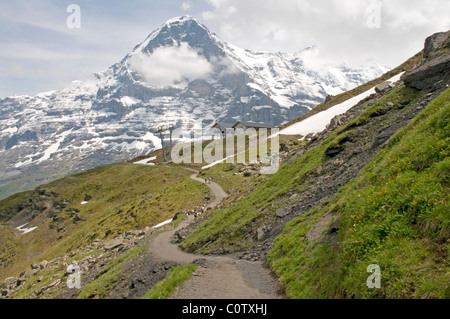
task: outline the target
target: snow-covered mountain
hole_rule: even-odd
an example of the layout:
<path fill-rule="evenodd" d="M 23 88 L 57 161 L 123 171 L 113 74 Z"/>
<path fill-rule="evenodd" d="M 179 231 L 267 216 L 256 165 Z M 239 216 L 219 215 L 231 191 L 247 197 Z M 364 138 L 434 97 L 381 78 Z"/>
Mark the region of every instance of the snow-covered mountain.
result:
<path fill-rule="evenodd" d="M 372 63 L 359 68 L 351 68 L 345 65 L 329 66 L 314 70 L 308 67 L 307 58 L 313 47 L 292 54 L 282 53 L 253 52 L 236 47 L 221 40 L 197 20 L 191 17 L 180 17 L 168 21 L 152 33 L 119 63 L 83 82 L 76 81 L 64 89 L 35 96 L 13 96 L 0 101 L 0 198 L 58 177 L 104 164 L 131 159 L 161 146 L 154 132 L 159 126 L 172 124 L 192 127 L 194 122 L 203 120 L 203 126 L 208 127 L 218 120 L 240 120 L 272 123 L 276 125 L 297 118 L 322 101 L 329 94 L 334 95 L 353 88 L 386 72 L 388 68 Z"/>

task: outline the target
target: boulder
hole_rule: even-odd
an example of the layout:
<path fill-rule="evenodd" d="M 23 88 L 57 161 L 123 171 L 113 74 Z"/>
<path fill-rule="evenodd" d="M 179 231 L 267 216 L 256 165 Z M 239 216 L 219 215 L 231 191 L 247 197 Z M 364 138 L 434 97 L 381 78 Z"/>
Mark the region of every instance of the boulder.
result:
<path fill-rule="evenodd" d="M 327 95 L 325 99 L 324 103 L 327 103 L 332 101 L 333 97 L 332 95 Z"/>
<path fill-rule="evenodd" d="M 40 269 L 40 264 L 36 263 L 32 263 L 34 264 L 30 264 L 32 265 L 30 266 L 32 270 L 39 269 Z"/>
<path fill-rule="evenodd" d="M 40 269 L 44 269 L 48 266 L 49 262 L 45 260 L 44 260 L 40 263 L 39 267 L 40 265 Z"/>
<path fill-rule="evenodd" d="M 178 212 L 173 216 L 172 220 L 174 221 L 183 216 L 184 214 L 185 216 L 185 213 L 181 211 L 179 212 Z"/>
<path fill-rule="evenodd" d="M 424 64 L 418 68 L 407 74 L 404 78 L 404 83 L 409 87 L 421 90 L 432 87 L 435 83 L 441 81 L 441 80 L 448 81 L 450 80 L 450 53 L 448 53 Z"/>
<path fill-rule="evenodd" d="M 281 208 L 276 211 L 276 216 L 280 218 L 282 218 L 290 214 L 291 213 L 291 209 L 289 208 Z"/>
<path fill-rule="evenodd" d="M 245 177 L 250 177 L 252 174 L 253 173 L 249 170 L 245 170 L 243 174 Z"/>
<path fill-rule="evenodd" d="M 387 81 L 384 82 L 376 86 L 375 89 L 376 93 L 383 93 L 390 89 L 392 86 L 390 85 L 392 84 Z"/>
<path fill-rule="evenodd" d="M 345 115 L 337 115 L 332 119 L 327 127 L 328 130 L 332 130 L 338 126 L 339 126 L 345 123 L 345 119 L 346 119 Z"/>
<path fill-rule="evenodd" d="M 6 297 L 10 296 L 13 292 L 12 290 L 4 289 L 2 291 L 1 289 L 0 296 L 1 297 Z"/>
<path fill-rule="evenodd" d="M 8 290 L 8 289 L 11 290 L 17 287 L 18 285 L 19 279 L 15 277 L 9 277 L 5 279 L 2 286 Z"/>
<path fill-rule="evenodd" d="M 123 245 L 124 244 L 124 240 L 122 239 L 116 239 L 109 241 L 106 244 L 105 242 L 104 249 L 107 250 L 111 250 L 119 247 Z"/>
<path fill-rule="evenodd" d="M 285 152 L 289 152 L 289 148 L 286 143 L 281 143 L 280 145 L 279 152 L 281 153 Z"/>
<path fill-rule="evenodd" d="M 437 33 L 429 37 L 425 40 L 424 51 L 424 57 L 427 58 L 431 56 L 440 49 L 447 44 L 448 45 L 449 45 L 450 33 L 450 31 L 446 31 L 448 32 L 443 32 Z"/>
<path fill-rule="evenodd" d="M 340 146 L 335 146 L 337 147 L 330 147 L 326 150 L 325 155 L 331 158 L 336 156 L 341 153 L 344 149 L 344 148 Z"/>

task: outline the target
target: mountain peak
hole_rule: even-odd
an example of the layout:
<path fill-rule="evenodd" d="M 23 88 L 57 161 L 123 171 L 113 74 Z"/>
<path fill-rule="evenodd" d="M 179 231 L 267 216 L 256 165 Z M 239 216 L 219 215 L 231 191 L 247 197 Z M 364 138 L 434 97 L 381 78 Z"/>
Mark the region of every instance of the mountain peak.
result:
<path fill-rule="evenodd" d="M 201 25 L 200 21 L 193 17 L 188 15 L 184 15 L 186 16 L 181 16 L 170 19 L 163 24 L 166 25 L 172 25 L 185 24 L 190 22 L 194 22 L 200 25 Z"/>
<path fill-rule="evenodd" d="M 153 53 L 153 51 L 159 47 L 172 46 L 179 46 L 181 42 L 188 42 L 190 46 L 198 47 L 204 45 L 205 41 L 211 40 L 212 35 L 208 28 L 195 18 L 191 16 L 180 16 L 168 20 L 156 30 L 151 33 L 144 42 L 135 48 L 140 51 L 141 50 L 147 53 Z"/>

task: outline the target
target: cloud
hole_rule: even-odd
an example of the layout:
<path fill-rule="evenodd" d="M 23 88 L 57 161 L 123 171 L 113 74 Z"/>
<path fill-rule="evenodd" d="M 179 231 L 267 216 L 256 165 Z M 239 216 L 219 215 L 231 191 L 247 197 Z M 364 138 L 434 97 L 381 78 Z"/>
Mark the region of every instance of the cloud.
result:
<path fill-rule="evenodd" d="M 185 1 L 187 2 L 183 2 L 180 8 L 185 11 L 187 11 L 191 8 L 191 4 L 190 1 Z"/>
<path fill-rule="evenodd" d="M 183 85 L 187 81 L 207 78 L 213 70 L 213 66 L 203 57 L 198 54 L 198 51 L 190 47 L 186 42 L 182 42 L 180 46 L 166 47 L 162 47 L 157 49 L 150 55 L 140 52 L 134 54 L 131 58 L 129 64 L 130 68 L 141 76 L 148 85 L 159 88 Z"/>
<path fill-rule="evenodd" d="M 72 1 L 48 0 L 16 0 L 12 1 L 0 1 L 0 74 L 1 80 L 0 97 L 15 93 L 33 94 L 58 88 L 64 83 L 68 84 L 73 80 L 82 80 L 85 74 L 102 71 L 119 61 L 150 33 L 170 18 L 184 14 L 187 9 L 190 15 L 201 18 L 206 25 L 222 39 L 245 49 L 270 51 L 295 52 L 315 44 L 319 49 L 319 55 L 312 58 L 312 66 L 320 66 L 321 59 L 360 64 L 370 57 L 380 62 L 394 67 L 422 49 L 424 39 L 433 33 L 450 29 L 450 1 L 446 0 L 320 0 L 196 0 L 168 1 L 134 1 L 110 0 L 107 5 L 101 1 L 78 0 L 74 2 L 81 7 L 82 22 L 81 29 L 69 29 L 65 23 L 69 14 L 65 10 Z M 367 25 L 368 7 L 381 4 L 381 28 L 370 29 Z M 205 60 L 199 59 L 200 71 L 210 69 Z M 167 76 L 169 85 L 178 81 L 180 75 Z M 183 70 L 182 74 L 197 77 L 193 70 Z M 34 78 L 34 74 L 40 75 L 39 79 Z M 227 72 L 234 69 L 226 67 Z M 205 72 L 200 72 L 201 79 Z"/>
<path fill-rule="evenodd" d="M 436 32 L 450 29 L 450 2 L 446 0 L 398 0 L 394 1 L 380 0 L 324 0 L 320 1 L 310 0 L 206 0 L 212 9 L 203 11 L 202 16 L 206 23 L 227 41 L 246 49 L 268 51 L 296 52 L 312 45 L 319 47 L 321 55 L 325 55 L 323 58 L 347 63 L 351 65 L 359 64 L 370 58 L 374 58 L 383 64 L 395 66 L 422 49 L 424 38 Z M 378 29 L 368 23 L 369 16 L 378 5 L 381 25 Z"/>

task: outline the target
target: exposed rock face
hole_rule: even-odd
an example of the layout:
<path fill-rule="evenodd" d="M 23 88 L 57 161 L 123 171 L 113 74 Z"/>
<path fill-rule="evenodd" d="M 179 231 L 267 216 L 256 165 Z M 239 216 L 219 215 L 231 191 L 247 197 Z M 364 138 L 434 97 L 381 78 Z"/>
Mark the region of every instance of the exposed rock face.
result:
<path fill-rule="evenodd" d="M 434 53 L 442 48 L 450 46 L 450 31 L 445 32 L 437 33 L 429 37 L 425 40 L 424 53 L 424 57 L 427 58 L 431 57 Z"/>
<path fill-rule="evenodd" d="M 434 59 L 426 63 L 417 69 L 407 75 L 404 79 L 405 84 L 410 87 L 420 90 L 433 86 L 436 82 L 440 81 L 444 81 L 448 82 L 450 75 L 450 52 L 442 56 Z"/>
<path fill-rule="evenodd" d="M 424 52 L 424 56 L 425 60 L 424 64 L 410 72 L 404 76 L 404 83 L 408 86 L 420 90 L 434 86 L 438 82 L 443 81 L 444 83 L 448 83 L 450 78 L 450 31 L 437 33 L 425 39 Z"/>

